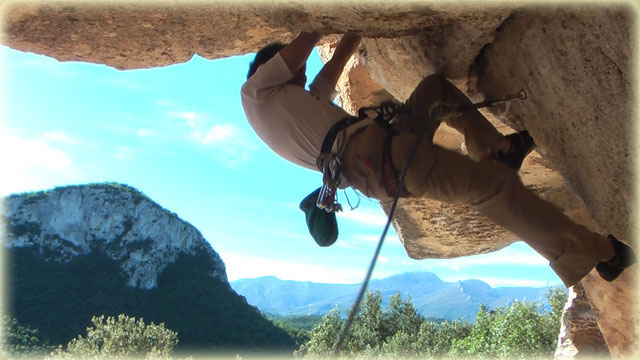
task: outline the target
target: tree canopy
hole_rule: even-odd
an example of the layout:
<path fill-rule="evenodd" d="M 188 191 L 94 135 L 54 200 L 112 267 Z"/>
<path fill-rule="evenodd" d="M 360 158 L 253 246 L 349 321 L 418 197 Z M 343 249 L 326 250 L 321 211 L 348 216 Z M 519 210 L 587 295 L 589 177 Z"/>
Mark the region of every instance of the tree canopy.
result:
<path fill-rule="evenodd" d="M 379 291 L 368 292 L 359 312 L 356 316 L 348 334 L 340 351 L 340 356 L 355 357 L 376 357 L 380 356 L 397 357 L 446 357 L 457 358 L 464 357 L 513 358 L 552 357 L 556 347 L 560 324 L 560 317 L 567 297 L 564 288 L 549 289 L 547 297 L 551 305 L 551 310 L 547 311 L 539 304 L 533 302 L 515 301 L 508 306 L 491 310 L 481 305 L 474 324 L 458 320 L 438 322 L 425 319 L 417 313 L 409 298 L 403 300 L 399 293 L 390 297 L 387 308 L 382 308 L 382 296 Z M 297 357 L 314 358 L 335 357 L 335 348 L 346 322 L 338 309 L 334 307 L 311 332 L 309 341 L 295 353 Z"/>

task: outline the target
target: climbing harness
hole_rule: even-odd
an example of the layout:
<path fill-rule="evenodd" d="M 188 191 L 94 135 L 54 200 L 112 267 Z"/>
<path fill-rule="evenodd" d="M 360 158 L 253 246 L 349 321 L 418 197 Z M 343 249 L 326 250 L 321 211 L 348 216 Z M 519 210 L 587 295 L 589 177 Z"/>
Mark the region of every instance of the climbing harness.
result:
<path fill-rule="evenodd" d="M 403 104 L 391 101 L 386 101 L 377 106 L 365 107 L 359 109 L 357 117 L 353 116 L 346 117 L 334 125 L 328 132 L 321 147 L 321 153 L 316 160 L 316 164 L 323 175 L 323 185 L 320 191 L 316 204 L 319 208 L 329 212 L 341 211 L 343 206 L 336 201 L 337 190 L 340 184 L 342 165 L 339 157 L 343 149 L 333 152 L 333 146 L 337 138 L 341 134 L 346 138 L 346 128 L 370 117 L 371 112 L 375 113 L 373 121 L 391 134 L 392 125 L 391 121 L 397 114 L 408 114 L 408 108 Z M 527 100 L 527 92 L 523 88 L 517 93 L 500 98 L 487 100 L 467 106 L 459 106 L 436 102 L 429 108 L 429 113 L 434 115 L 430 129 L 435 129 L 441 120 L 451 117 L 458 117 L 465 112 L 485 107 L 492 106 L 514 100 Z M 385 159 L 383 168 L 384 184 L 386 189 L 390 196 L 403 189 L 397 182 L 397 175 L 390 165 L 390 159 Z M 391 135 L 385 141 L 385 147 L 390 147 Z M 383 154 L 388 157 L 390 153 L 384 149 Z"/>
<path fill-rule="evenodd" d="M 408 112 L 407 107 L 403 104 L 391 101 L 386 101 L 377 106 L 365 107 L 359 109 L 357 117 L 353 116 L 346 117 L 335 124 L 328 132 L 321 147 L 321 152 L 316 160 L 316 164 L 323 175 L 323 185 L 320 191 L 317 201 L 317 206 L 328 212 L 342 211 L 342 206 L 336 200 L 337 190 L 340 184 L 340 179 L 342 167 L 342 163 L 339 157 L 342 152 L 342 148 L 335 152 L 332 151 L 336 139 L 341 133 L 346 139 L 346 128 L 365 119 L 371 118 L 370 113 L 375 113 L 373 119 L 376 124 L 389 131 L 392 125 L 390 123 L 393 118 L 398 114 Z"/>
<path fill-rule="evenodd" d="M 412 147 L 405 166 L 398 181 L 399 185 L 395 194 L 388 216 L 386 223 L 378 243 L 366 275 L 359 292 L 338 340 L 334 350 L 334 356 L 337 357 L 349 331 L 351 325 L 357 312 L 366 290 L 382 246 L 390 225 L 399 199 L 404 189 L 404 184 L 408 169 L 415 155 L 419 144 L 424 136 L 432 127 L 426 126 L 418 137 Z M 518 93 L 495 99 L 491 99 L 465 106 L 459 106 L 437 102 L 432 105 L 428 111 L 429 119 L 434 125 L 443 119 L 450 117 L 457 117 L 469 111 L 514 100 L 527 100 L 527 92 L 522 88 Z M 381 103 L 379 117 L 382 112 L 382 105 Z M 389 111 L 388 115 L 393 114 L 392 119 L 395 113 Z M 404 105 L 399 105 L 396 110 L 402 107 Z M 386 126 L 390 126 L 387 120 Z"/>

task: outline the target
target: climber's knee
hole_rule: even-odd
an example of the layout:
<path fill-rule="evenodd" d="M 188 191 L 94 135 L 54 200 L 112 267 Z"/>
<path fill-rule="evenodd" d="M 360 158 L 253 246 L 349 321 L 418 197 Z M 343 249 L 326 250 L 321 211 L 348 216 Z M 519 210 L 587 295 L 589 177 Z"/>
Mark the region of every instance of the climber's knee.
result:
<path fill-rule="evenodd" d="M 432 103 L 442 101 L 446 98 L 447 87 L 451 86 L 442 74 L 433 74 L 425 77 L 416 87 L 409 98 L 406 103 L 410 110 L 412 117 L 419 119 L 425 119 L 428 115 L 428 109 Z"/>
<path fill-rule="evenodd" d="M 509 198 L 514 191 L 516 191 L 523 186 L 517 172 L 503 164 L 491 161 L 482 161 L 477 163 L 475 171 L 472 178 L 467 199 L 467 203 L 472 206 L 481 208 L 497 201 L 501 201 Z"/>

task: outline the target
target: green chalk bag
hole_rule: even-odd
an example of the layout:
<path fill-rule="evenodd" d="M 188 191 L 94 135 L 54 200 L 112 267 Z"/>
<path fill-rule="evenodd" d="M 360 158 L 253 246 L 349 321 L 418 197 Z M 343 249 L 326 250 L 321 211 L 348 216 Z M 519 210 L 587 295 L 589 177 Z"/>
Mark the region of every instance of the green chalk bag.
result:
<path fill-rule="evenodd" d="M 309 231 L 313 238 L 319 246 L 324 247 L 331 246 L 337 240 L 338 234 L 338 230 L 335 212 L 328 212 L 323 209 L 317 208 L 316 202 L 321 189 L 320 187 L 302 200 L 299 207 L 305 213 L 306 221 Z"/>

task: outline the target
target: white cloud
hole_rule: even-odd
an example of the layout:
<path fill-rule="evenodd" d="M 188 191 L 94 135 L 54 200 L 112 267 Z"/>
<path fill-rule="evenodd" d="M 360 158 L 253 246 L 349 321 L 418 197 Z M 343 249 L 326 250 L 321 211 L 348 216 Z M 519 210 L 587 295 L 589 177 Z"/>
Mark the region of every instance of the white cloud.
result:
<path fill-rule="evenodd" d="M 51 76 L 58 78 L 70 78 L 78 76 L 77 72 L 70 70 L 71 67 L 67 63 L 61 62 L 55 59 L 41 55 L 34 55 L 38 57 L 37 59 L 24 62 L 20 64 L 12 64 L 12 66 L 25 67 L 30 68 L 34 68 L 39 71 L 45 71 Z"/>
<path fill-rule="evenodd" d="M 270 275 L 275 276 L 283 280 L 308 281 L 322 283 L 361 283 L 366 273 L 366 269 L 355 267 L 321 265 L 290 261 L 270 259 L 247 255 L 237 254 L 221 254 L 226 266 L 227 274 L 230 281 L 245 278 L 253 278 Z"/>
<path fill-rule="evenodd" d="M 133 150 L 126 146 L 121 146 L 117 148 L 116 153 L 114 156 L 116 159 L 129 161 L 133 159 Z"/>
<path fill-rule="evenodd" d="M 307 241 L 312 240 L 312 238 L 310 234 L 306 233 L 305 234 L 294 232 L 287 231 L 275 230 L 272 236 L 274 237 L 288 239 L 298 241 Z"/>
<path fill-rule="evenodd" d="M 166 115 L 170 118 L 176 118 L 180 119 L 185 120 L 189 128 L 194 129 L 198 124 L 204 120 L 202 116 L 197 114 L 196 112 L 190 111 L 184 111 L 180 112 L 176 111 L 169 111 Z"/>
<path fill-rule="evenodd" d="M 62 131 L 53 131 L 49 132 L 41 133 L 41 137 L 45 139 L 65 144 L 77 145 L 86 143 L 86 141 L 79 139 L 68 134 Z"/>
<path fill-rule="evenodd" d="M 208 147 L 217 151 L 211 153 L 219 160 L 231 167 L 249 161 L 252 152 L 256 151 L 259 148 L 248 140 L 249 136 L 241 129 L 229 123 L 223 123 L 219 122 L 211 125 L 210 115 L 201 113 L 194 111 L 168 111 L 166 116 L 170 119 L 179 119 L 178 127 L 178 131 L 183 131 L 184 139 L 198 145 Z M 180 130 L 181 124 L 187 125 Z"/>
<path fill-rule="evenodd" d="M 230 124 L 214 126 L 198 136 L 197 140 L 200 145 L 206 146 L 216 151 L 211 154 L 228 166 L 232 167 L 249 161 L 253 152 L 257 151 L 258 147 L 249 141 L 247 135 L 239 129 Z"/>
<path fill-rule="evenodd" d="M 488 254 L 478 255 L 471 257 L 466 257 L 455 260 L 458 265 L 476 266 L 474 265 L 519 265 L 542 266 L 548 266 L 549 261 L 536 253 L 526 254 L 509 254 L 508 252 L 502 253 L 495 252 Z"/>
<path fill-rule="evenodd" d="M 380 236 L 378 235 L 366 235 L 360 234 L 355 236 L 356 238 L 366 242 L 377 243 L 379 240 Z"/>
<path fill-rule="evenodd" d="M 166 107 L 170 107 L 175 106 L 175 103 L 173 101 L 165 99 L 159 99 L 155 101 L 155 103 L 157 106 Z"/>
<path fill-rule="evenodd" d="M 341 241 L 339 238 L 333 246 L 342 248 L 347 249 L 359 249 L 359 247 L 355 246 L 349 242 L 347 241 Z"/>
<path fill-rule="evenodd" d="M 493 287 L 541 287 L 552 286 L 560 284 L 560 282 L 554 283 L 549 283 L 548 281 L 540 280 L 516 279 L 505 278 L 485 277 L 475 277 L 475 279 L 483 281 Z M 451 278 L 443 279 L 443 280 L 449 282 L 453 282 L 466 279 Z"/>
<path fill-rule="evenodd" d="M 194 112 L 189 111 L 189 112 L 176 113 L 175 115 L 180 118 L 182 118 L 188 120 L 194 120 L 198 118 L 198 115 Z"/>
<path fill-rule="evenodd" d="M 195 123 L 188 125 L 192 129 L 189 133 L 188 138 L 192 141 L 201 145 L 210 146 L 224 145 L 221 149 L 226 149 L 238 141 L 239 135 L 236 128 L 230 124 L 215 125 L 206 130 L 199 127 Z"/>
<path fill-rule="evenodd" d="M 491 266 L 505 266 L 509 265 L 526 266 L 537 266 L 546 267 L 550 262 L 532 250 L 526 251 L 518 251 L 509 247 L 498 251 L 486 254 L 476 255 L 450 259 L 429 259 L 423 266 L 425 269 L 430 270 L 436 267 L 445 267 L 457 271 L 464 267 Z"/>
<path fill-rule="evenodd" d="M 378 243 L 380 239 L 380 235 L 366 235 L 360 234 L 355 236 L 355 238 L 366 242 L 374 243 Z M 398 245 L 402 246 L 402 244 L 398 237 L 398 236 L 391 235 L 387 234 L 384 241 L 384 244 L 394 245 Z"/>
<path fill-rule="evenodd" d="M 389 261 L 390 260 L 386 257 L 381 255 L 379 255 L 377 261 L 382 264 L 388 263 Z"/>
<path fill-rule="evenodd" d="M 223 141 L 227 139 L 232 135 L 234 128 L 231 124 L 227 124 L 223 125 L 216 125 L 212 127 L 206 132 L 202 141 L 204 144 L 208 144 L 212 142 L 216 142 Z"/>
<path fill-rule="evenodd" d="M 26 66 L 33 67 L 38 67 L 42 68 L 58 66 L 61 64 L 56 60 L 52 58 L 41 56 L 41 57 L 33 60 L 29 60 L 22 63 Z"/>
<path fill-rule="evenodd" d="M 341 219 L 345 219 L 371 225 L 376 225 L 383 226 L 387 223 L 387 218 L 381 210 L 377 212 L 361 209 L 356 209 L 352 211 L 347 211 L 339 212 L 338 215 Z"/>
<path fill-rule="evenodd" d="M 124 78 L 109 78 L 104 81 L 105 85 L 113 86 L 121 88 L 128 90 L 136 91 L 140 91 L 144 89 L 144 86 L 131 80 Z"/>
<path fill-rule="evenodd" d="M 0 151 L 3 155 L 0 165 L 2 168 L 12 170 L 7 173 L 14 173 L 23 169 L 33 167 L 55 170 L 64 170 L 70 167 L 72 163 L 71 157 L 65 153 L 49 146 L 45 141 L 37 139 L 27 139 L 12 135 L 5 131 L 0 132 Z"/>
<path fill-rule="evenodd" d="M 14 134 L 0 126 L 0 171 L 3 175 L 0 179 L 0 193 L 5 194 L 37 190 L 72 181 L 78 177 L 78 171 L 72 167 L 73 162 L 71 157 L 63 151 L 53 148 L 43 140 L 39 138 L 31 139 L 22 137 Z"/>
<path fill-rule="evenodd" d="M 137 135 L 140 137 L 155 137 L 159 135 L 157 131 L 149 129 L 138 129 L 137 131 Z"/>

